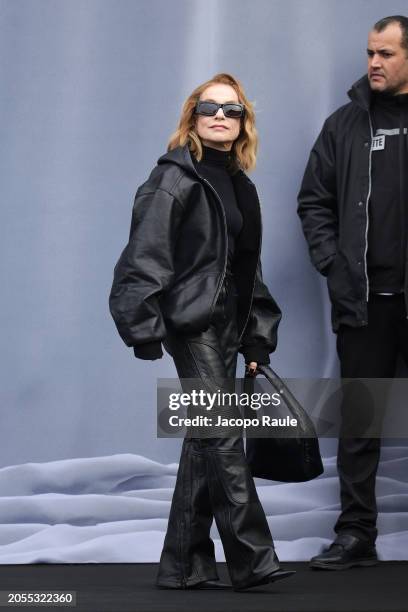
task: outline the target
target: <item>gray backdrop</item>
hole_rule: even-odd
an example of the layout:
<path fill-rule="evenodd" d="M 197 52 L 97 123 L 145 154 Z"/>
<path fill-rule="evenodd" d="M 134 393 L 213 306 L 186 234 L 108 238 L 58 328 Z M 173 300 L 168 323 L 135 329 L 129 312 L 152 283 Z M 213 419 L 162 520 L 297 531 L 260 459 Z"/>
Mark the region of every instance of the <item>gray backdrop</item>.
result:
<path fill-rule="evenodd" d="M 7 467 L 47 462 L 57 467 L 59 460 L 137 455 L 166 465 L 178 460 L 180 440 L 157 440 L 155 420 L 156 378 L 176 376 L 170 357 L 154 362 L 137 361 L 119 338 L 107 307 L 113 267 L 127 240 L 133 196 L 138 185 L 145 180 L 176 125 L 182 103 L 195 86 L 220 71 L 230 72 L 242 81 L 251 100 L 255 101 L 260 139 L 259 163 L 252 176 L 261 196 L 264 224 L 263 263 L 265 279 L 284 313 L 274 365 L 283 377 L 329 376 L 338 373 L 325 283 L 311 267 L 296 213 L 296 195 L 309 151 L 326 116 L 346 101 L 346 90 L 366 69 L 365 51 L 368 28 L 385 13 L 404 13 L 406 1 L 383 2 L 379 0 L 259 0 L 250 3 L 245 0 L 64 0 L 0 0 L 0 117 L 1 261 L 1 361 L 0 464 L 6 484 L 13 475 L 13 488 L 4 488 L 2 495 L 24 495 L 14 489 L 19 477 L 36 491 L 55 493 L 55 487 L 35 486 L 30 478 Z M 327 503 L 336 511 L 336 479 L 334 470 Z M 335 450 L 332 440 L 322 444 L 329 461 Z M 22 514 L 21 522 L 39 522 Z"/>

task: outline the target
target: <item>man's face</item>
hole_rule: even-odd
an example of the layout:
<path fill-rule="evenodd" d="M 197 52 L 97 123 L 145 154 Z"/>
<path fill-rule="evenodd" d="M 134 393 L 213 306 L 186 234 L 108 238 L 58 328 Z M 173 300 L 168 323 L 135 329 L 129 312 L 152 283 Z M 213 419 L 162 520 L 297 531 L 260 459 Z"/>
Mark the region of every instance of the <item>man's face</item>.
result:
<path fill-rule="evenodd" d="M 386 92 L 392 94 L 408 93 L 408 50 L 401 46 L 402 32 L 399 23 L 391 23 L 381 33 L 374 30 L 369 33 L 367 50 L 368 60 L 368 76 L 371 89 L 377 92 Z"/>

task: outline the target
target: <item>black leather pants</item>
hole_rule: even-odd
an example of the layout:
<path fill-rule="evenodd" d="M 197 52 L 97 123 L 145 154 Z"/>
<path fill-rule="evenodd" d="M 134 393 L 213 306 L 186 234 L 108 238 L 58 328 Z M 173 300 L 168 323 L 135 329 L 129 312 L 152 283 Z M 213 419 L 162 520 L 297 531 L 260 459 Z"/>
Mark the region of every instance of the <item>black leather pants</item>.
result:
<path fill-rule="evenodd" d="M 214 516 L 223 545 L 231 581 L 234 587 L 248 586 L 279 568 L 279 562 L 275 553 L 271 534 L 246 461 L 242 437 L 227 438 L 184 438 L 176 484 L 171 507 L 167 532 L 161 557 L 157 581 L 158 585 L 179 588 L 187 587 L 204 581 L 218 579 L 213 542 L 210 536 L 210 528 Z M 213 392 L 235 377 L 238 345 L 235 286 L 231 275 L 227 275 L 219 297 L 209 329 L 194 337 L 168 334 L 164 348 L 172 355 L 180 378 L 200 379 L 202 388 Z"/>

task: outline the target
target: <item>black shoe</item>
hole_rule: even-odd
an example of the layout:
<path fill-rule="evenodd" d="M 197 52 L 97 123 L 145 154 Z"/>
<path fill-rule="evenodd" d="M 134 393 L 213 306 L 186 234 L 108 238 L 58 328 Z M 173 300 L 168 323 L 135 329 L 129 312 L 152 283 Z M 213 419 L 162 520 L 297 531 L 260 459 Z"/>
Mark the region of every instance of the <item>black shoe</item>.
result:
<path fill-rule="evenodd" d="M 234 590 L 240 592 L 238 591 L 243 591 L 251 588 L 272 583 L 276 581 L 284 579 L 289 577 L 295 574 L 297 572 L 286 570 L 279 569 L 261 578 L 257 581 L 241 587 L 235 587 Z"/>
<path fill-rule="evenodd" d="M 194 585 L 190 587 L 185 587 L 188 589 L 192 589 L 197 590 L 201 589 L 206 590 L 222 590 L 231 589 L 232 587 L 230 584 L 224 583 L 220 581 L 214 580 L 208 580 L 203 582 Z"/>
<path fill-rule="evenodd" d="M 345 533 L 339 535 L 326 551 L 312 558 L 310 562 L 310 567 L 316 569 L 343 570 L 356 566 L 373 566 L 378 564 L 378 560 L 375 545 L 360 539 L 350 534 Z"/>
<path fill-rule="evenodd" d="M 183 586 L 181 585 L 156 585 L 159 589 L 184 590 L 229 590 L 232 588 L 231 585 L 222 582 L 218 580 L 209 580 L 197 583 L 190 586 L 188 585 Z"/>

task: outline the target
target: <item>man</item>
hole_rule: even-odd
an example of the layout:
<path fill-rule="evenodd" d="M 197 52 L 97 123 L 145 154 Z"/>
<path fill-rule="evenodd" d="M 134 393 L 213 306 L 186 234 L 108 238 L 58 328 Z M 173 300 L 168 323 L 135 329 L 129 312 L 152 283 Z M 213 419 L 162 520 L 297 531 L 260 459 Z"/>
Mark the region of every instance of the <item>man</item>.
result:
<path fill-rule="evenodd" d="M 313 264 L 327 279 L 332 306 L 332 324 L 337 336 L 337 346 L 342 378 L 394 378 L 398 353 L 408 362 L 408 329 L 407 312 L 408 290 L 407 228 L 408 112 L 408 17 L 392 16 L 380 20 L 374 26 L 368 37 L 368 74 L 353 85 L 348 94 L 351 100 L 328 118 L 311 152 L 299 195 L 299 213 Z M 375 493 L 375 482 L 380 453 L 380 439 L 343 437 L 339 439 L 337 466 L 340 480 L 341 512 L 335 527 L 336 539 L 326 551 L 311 559 L 311 567 L 340 570 L 359 565 L 373 565 L 377 563 L 375 544 L 377 511 Z"/>

